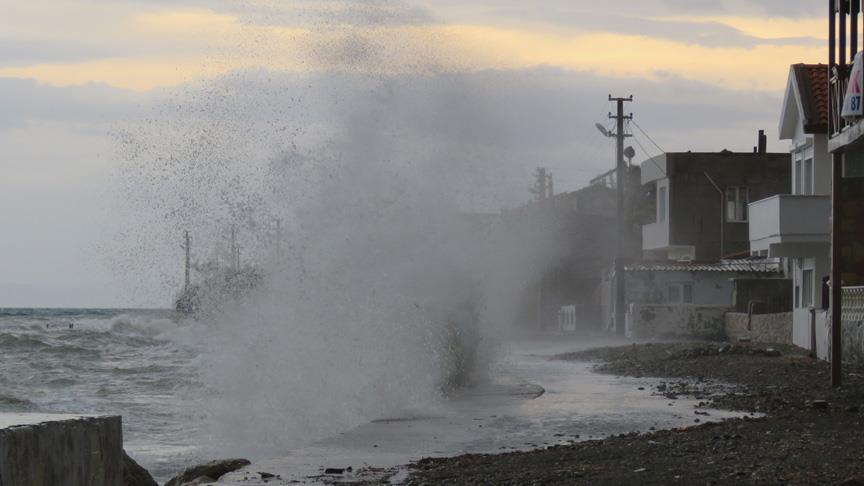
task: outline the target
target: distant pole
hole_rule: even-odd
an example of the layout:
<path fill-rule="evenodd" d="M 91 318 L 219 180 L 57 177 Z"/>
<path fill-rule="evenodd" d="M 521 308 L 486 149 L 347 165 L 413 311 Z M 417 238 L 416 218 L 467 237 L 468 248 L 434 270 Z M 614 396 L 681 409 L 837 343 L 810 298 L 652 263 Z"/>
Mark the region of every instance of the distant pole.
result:
<path fill-rule="evenodd" d="M 185 250 L 185 272 L 184 291 L 188 291 L 190 284 L 190 278 L 191 256 L 191 240 L 189 231 L 185 231 L 185 242 L 183 246 Z"/>
<path fill-rule="evenodd" d="M 542 167 L 537 167 L 535 174 L 535 186 L 531 190 L 538 202 L 543 203 L 547 198 L 549 192 L 547 188 L 547 181 L 551 176 L 547 174 L 547 169 Z"/>
<path fill-rule="evenodd" d="M 609 101 L 616 101 L 617 111 L 616 115 L 609 114 L 609 119 L 616 119 L 617 127 L 615 135 L 616 141 L 616 182 L 617 202 L 616 206 L 617 218 L 617 234 L 614 264 L 615 280 L 615 322 L 616 334 L 625 335 L 625 281 L 624 258 L 624 247 L 627 230 L 625 202 L 625 188 L 627 173 L 624 157 L 624 143 L 626 136 L 624 126 L 625 120 L 632 119 L 632 114 L 625 116 L 624 111 L 624 103 L 633 101 L 632 95 L 626 98 L 614 98 L 609 94 Z"/>
<path fill-rule="evenodd" d="M 239 252 L 236 241 L 236 230 L 232 225 L 231 232 L 231 241 L 230 246 L 231 258 L 231 262 L 232 272 L 236 275 L 239 271 Z"/>

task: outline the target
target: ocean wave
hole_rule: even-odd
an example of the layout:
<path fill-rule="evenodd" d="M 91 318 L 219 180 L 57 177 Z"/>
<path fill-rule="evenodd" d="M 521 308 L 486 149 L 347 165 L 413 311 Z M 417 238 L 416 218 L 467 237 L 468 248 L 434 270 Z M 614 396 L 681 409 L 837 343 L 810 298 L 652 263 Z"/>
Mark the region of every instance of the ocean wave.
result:
<path fill-rule="evenodd" d="M 37 336 L 27 335 L 19 335 L 8 333 L 0 333 L 0 349 L 9 351 L 20 350 L 25 350 L 44 349 L 50 345 Z"/>
<path fill-rule="evenodd" d="M 0 394 L 0 409 L 7 411 L 30 411 L 36 408 L 35 404 L 29 400 L 11 395 L 4 394 Z"/>

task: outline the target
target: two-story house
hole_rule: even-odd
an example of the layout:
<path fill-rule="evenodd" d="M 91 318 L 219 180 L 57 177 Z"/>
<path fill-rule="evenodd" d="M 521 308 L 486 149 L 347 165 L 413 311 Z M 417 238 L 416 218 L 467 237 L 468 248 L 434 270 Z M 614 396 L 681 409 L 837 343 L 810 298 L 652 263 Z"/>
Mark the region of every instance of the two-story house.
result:
<path fill-rule="evenodd" d="M 791 66 L 779 124 L 780 139 L 790 141 L 792 179 L 784 194 L 780 194 L 751 203 L 749 208 L 751 250 L 754 255 L 784 259 L 793 285 L 791 300 L 793 305 L 792 340 L 796 345 L 809 349 L 819 343 L 818 348 L 825 352 L 824 324 L 816 327 L 816 319 L 824 320 L 824 315 L 815 313 L 817 309 L 827 308 L 828 303 L 822 286 L 830 271 L 830 223 L 831 162 L 828 150 L 828 67 L 821 64 L 796 64 Z"/>
<path fill-rule="evenodd" d="M 790 155 L 786 153 L 766 153 L 764 139 L 760 137 L 759 148 L 753 153 L 736 153 L 728 151 L 713 153 L 682 152 L 664 154 L 642 162 L 642 185 L 655 195 L 656 216 L 654 221 L 643 227 L 643 256 L 648 261 L 713 261 L 749 255 L 750 248 L 749 227 L 749 202 L 787 192 L 790 182 Z"/>
<path fill-rule="evenodd" d="M 788 191 L 790 180 L 790 157 L 788 153 L 767 153 L 765 136 L 760 132 L 759 143 L 753 153 L 736 153 L 729 151 L 710 153 L 685 152 L 669 153 L 649 159 L 641 164 L 641 179 L 644 193 L 648 194 L 654 217 L 642 226 L 643 262 L 626 266 L 627 335 L 636 337 L 657 336 L 682 337 L 715 337 L 722 334 L 724 315 L 735 307 L 734 281 L 744 279 L 783 279 L 777 262 L 750 261 L 749 216 L 749 201 L 764 198 Z M 608 282 L 616 277 L 609 275 Z"/>

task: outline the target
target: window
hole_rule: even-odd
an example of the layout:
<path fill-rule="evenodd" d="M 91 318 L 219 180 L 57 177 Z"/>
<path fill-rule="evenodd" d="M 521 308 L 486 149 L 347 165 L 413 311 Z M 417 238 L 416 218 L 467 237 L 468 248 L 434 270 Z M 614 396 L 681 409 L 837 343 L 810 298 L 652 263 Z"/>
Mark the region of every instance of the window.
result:
<path fill-rule="evenodd" d="M 794 165 L 794 179 L 793 183 L 794 185 L 793 190 L 793 194 L 802 194 L 802 164 L 801 160 L 795 160 Z"/>
<path fill-rule="evenodd" d="M 662 222 L 666 221 L 667 203 L 667 187 L 660 187 L 658 193 L 658 222 Z"/>
<path fill-rule="evenodd" d="M 728 187 L 726 190 L 726 202 L 727 206 L 726 215 L 726 220 L 730 222 L 747 222 L 748 214 L 747 206 L 749 201 L 748 191 L 746 187 Z"/>
<path fill-rule="evenodd" d="M 668 303 L 677 304 L 693 304 L 693 288 L 692 283 L 669 283 L 667 289 Z"/>
<path fill-rule="evenodd" d="M 813 179 L 813 159 L 811 158 L 806 160 L 804 164 L 803 190 L 803 194 L 811 195 L 814 194 Z"/>
<path fill-rule="evenodd" d="M 805 308 L 809 308 L 813 306 L 814 299 L 813 298 L 813 289 L 814 285 L 813 278 L 814 273 L 812 269 L 802 271 L 801 307 Z"/>

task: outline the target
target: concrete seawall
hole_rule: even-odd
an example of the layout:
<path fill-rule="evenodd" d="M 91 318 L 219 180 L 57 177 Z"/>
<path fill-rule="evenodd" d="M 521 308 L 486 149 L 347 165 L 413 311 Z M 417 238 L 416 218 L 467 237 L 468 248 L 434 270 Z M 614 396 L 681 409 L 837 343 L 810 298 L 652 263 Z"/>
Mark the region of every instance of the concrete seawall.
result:
<path fill-rule="evenodd" d="M 122 426 L 120 417 L 88 417 L 64 415 L 30 414 L 0 414 L 0 486 L 117 486 L 123 484 Z"/>

